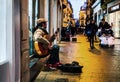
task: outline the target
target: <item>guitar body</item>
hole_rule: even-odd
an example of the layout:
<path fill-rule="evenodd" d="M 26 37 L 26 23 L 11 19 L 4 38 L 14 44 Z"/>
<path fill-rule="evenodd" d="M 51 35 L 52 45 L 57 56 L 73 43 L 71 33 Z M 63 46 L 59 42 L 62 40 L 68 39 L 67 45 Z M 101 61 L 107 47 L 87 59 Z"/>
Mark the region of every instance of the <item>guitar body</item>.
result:
<path fill-rule="evenodd" d="M 49 50 L 44 48 L 42 45 L 43 45 L 43 44 L 37 41 L 34 42 L 34 47 L 35 51 L 37 54 L 38 55 L 40 56 L 38 57 L 43 57 L 48 55 L 49 54 Z"/>
<path fill-rule="evenodd" d="M 49 55 L 49 49 L 44 46 L 43 43 L 36 41 L 34 43 L 35 54 L 36 52 L 38 58 L 39 57 L 45 57 Z M 49 40 L 49 41 L 51 44 L 54 40 L 56 36 L 54 35 L 57 34 L 59 30 L 58 28 L 56 32 L 55 33 L 55 34 L 53 34 Z M 48 47 L 48 46 L 47 45 L 47 47 Z"/>

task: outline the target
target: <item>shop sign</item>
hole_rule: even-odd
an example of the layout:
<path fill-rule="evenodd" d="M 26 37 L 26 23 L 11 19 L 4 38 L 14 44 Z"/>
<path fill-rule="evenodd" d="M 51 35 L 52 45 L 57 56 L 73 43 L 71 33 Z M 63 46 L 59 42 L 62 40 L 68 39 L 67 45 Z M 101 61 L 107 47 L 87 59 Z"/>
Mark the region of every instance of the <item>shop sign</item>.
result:
<path fill-rule="evenodd" d="M 109 8 L 108 9 L 109 14 L 110 13 L 115 11 L 120 10 L 120 4 L 118 4 L 113 6 Z"/>

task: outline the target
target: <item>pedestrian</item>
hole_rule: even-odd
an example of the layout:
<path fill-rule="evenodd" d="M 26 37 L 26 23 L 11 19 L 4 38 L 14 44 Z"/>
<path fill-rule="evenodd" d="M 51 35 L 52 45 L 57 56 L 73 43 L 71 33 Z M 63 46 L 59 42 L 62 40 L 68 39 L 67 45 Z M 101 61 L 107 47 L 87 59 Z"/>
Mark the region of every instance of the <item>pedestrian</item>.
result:
<path fill-rule="evenodd" d="M 34 33 L 34 42 L 41 44 L 42 45 L 39 45 L 37 49 L 34 51 L 37 52 L 37 56 L 36 54 L 35 57 L 41 57 L 42 55 L 45 56 L 50 55 L 47 61 L 47 64 L 46 65 L 50 67 L 48 68 L 52 68 L 50 69 L 54 68 L 54 65 L 58 64 L 56 65 L 60 64 L 59 55 L 59 46 L 57 45 L 51 45 L 51 41 L 50 43 L 51 37 L 50 39 L 49 34 L 46 29 L 47 27 L 47 20 L 44 18 L 39 18 L 37 21 L 37 27 L 36 25 L 37 28 L 35 32 Z M 57 35 L 55 34 L 54 34 L 55 36 Z M 35 46 L 34 46 L 35 48 L 37 47 Z"/>
<path fill-rule="evenodd" d="M 86 25 L 85 30 L 85 32 L 84 32 L 87 37 L 88 42 L 89 40 L 89 36 L 88 32 L 89 28 L 90 20 L 89 20 Z"/>
<path fill-rule="evenodd" d="M 106 33 L 106 29 L 109 29 L 110 28 L 110 24 L 109 26 L 108 22 L 106 22 L 104 18 L 103 18 L 101 22 L 99 24 L 99 30 L 101 27 L 101 32 L 102 32 Z"/>
<path fill-rule="evenodd" d="M 113 37 L 114 36 L 114 32 L 113 32 L 112 28 L 109 28 L 107 31 L 108 36 L 110 33 Z"/>
<path fill-rule="evenodd" d="M 76 20 L 75 24 L 76 30 L 77 35 L 80 31 L 80 25 L 79 20 Z"/>
<path fill-rule="evenodd" d="M 97 37 L 98 27 L 96 23 L 95 24 L 95 34 L 94 38 L 97 43 L 97 39 L 98 35 Z"/>
<path fill-rule="evenodd" d="M 76 26 L 75 28 L 73 24 L 71 24 L 71 35 L 74 36 L 75 36 L 76 30 Z"/>
<path fill-rule="evenodd" d="M 96 34 L 96 31 L 97 25 L 96 25 L 94 20 L 91 20 L 89 25 L 88 26 L 89 29 L 88 29 L 87 33 L 89 37 L 90 47 L 92 49 L 96 48 L 95 47 L 94 44 L 94 38 Z"/>

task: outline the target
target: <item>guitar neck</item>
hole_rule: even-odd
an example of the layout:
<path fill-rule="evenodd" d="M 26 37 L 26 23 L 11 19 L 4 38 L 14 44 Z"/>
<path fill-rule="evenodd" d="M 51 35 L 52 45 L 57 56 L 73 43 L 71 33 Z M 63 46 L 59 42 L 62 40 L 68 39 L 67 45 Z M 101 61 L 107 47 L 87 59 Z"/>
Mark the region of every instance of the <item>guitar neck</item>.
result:
<path fill-rule="evenodd" d="M 49 42 L 53 42 L 54 41 L 56 37 L 54 33 L 51 37 L 50 36 Z"/>
<path fill-rule="evenodd" d="M 59 31 L 59 27 L 56 32 L 51 36 L 49 40 L 51 44 L 55 39 L 56 37 L 56 35 Z"/>

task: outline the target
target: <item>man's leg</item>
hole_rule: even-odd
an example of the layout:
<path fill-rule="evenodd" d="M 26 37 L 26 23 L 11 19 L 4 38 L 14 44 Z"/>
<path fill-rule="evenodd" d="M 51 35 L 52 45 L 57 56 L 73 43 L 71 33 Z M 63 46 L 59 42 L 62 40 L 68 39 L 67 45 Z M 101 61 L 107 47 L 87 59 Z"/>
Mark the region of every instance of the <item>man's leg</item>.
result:
<path fill-rule="evenodd" d="M 92 38 L 90 36 L 89 40 L 90 44 L 90 48 L 92 48 Z"/>
<path fill-rule="evenodd" d="M 92 36 L 92 46 L 94 49 L 94 36 Z"/>
<path fill-rule="evenodd" d="M 55 63 L 59 62 L 59 46 L 57 45 L 53 45 L 53 46 L 52 50 L 53 48 L 51 55 L 53 55 L 53 56 L 54 60 L 53 58 L 54 62 Z"/>
<path fill-rule="evenodd" d="M 90 36 L 90 46 L 92 50 L 94 47 L 94 36 Z"/>
<path fill-rule="evenodd" d="M 54 64 L 58 62 L 59 62 L 59 46 L 57 45 L 53 45 L 52 50 L 50 52 L 50 56 L 48 60 L 49 65 L 50 64 Z"/>

